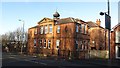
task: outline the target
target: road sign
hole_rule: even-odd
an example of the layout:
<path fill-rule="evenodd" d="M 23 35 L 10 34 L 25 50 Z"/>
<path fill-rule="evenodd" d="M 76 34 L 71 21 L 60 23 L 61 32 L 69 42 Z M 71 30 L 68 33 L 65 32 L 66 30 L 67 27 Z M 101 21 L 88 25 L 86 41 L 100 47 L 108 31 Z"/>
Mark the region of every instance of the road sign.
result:
<path fill-rule="evenodd" d="M 110 30 L 111 28 L 111 17 L 105 13 L 105 28 Z"/>

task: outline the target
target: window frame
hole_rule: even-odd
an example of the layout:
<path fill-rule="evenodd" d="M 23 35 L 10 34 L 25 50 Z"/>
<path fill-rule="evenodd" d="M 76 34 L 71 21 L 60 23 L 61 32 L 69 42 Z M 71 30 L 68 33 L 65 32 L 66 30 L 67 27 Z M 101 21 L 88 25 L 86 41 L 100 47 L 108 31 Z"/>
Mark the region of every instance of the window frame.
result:
<path fill-rule="evenodd" d="M 43 34 L 44 30 L 44 26 L 41 26 L 40 29 L 40 34 Z"/>
<path fill-rule="evenodd" d="M 53 28 L 52 24 L 49 24 L 49 33 L 53 33 Z"/>
<path fill-rule="evenodd" d="M 39 40 L 40 48 L 42 48 L 42 39 Z"/>
<path fill-rule="evenodd" d="M 34 33 L 35 34 L 37 34 L 37 28 L 35 28 Z"/>
<path fill-rule="evenodd" d="M 60 40 L 56 40 L 56 48 L 59 49 L 60 44 Z"/>
<path fill-rule="evenodd" d="M 79 31 L 79 27 L 77 23 L 76 25 L 76 31 L 78 34 Z"/>
<path fill-rule="evenodd" d="M 44 48 L 48 47 L 46 45 L 47 40 L 45 38 L 44 40 L 44 44 L 43 48 Z"/>
<path fill-rule="evenodd" d="M 84 24 L 84 34 L 87 34 L 86 30 L 86 26 L 88 25 Z"/>
<path fill-rule="evenodd" d="M 84 24 L 82 24 L 82 33 L 84 33 Z"/>
<path fill-rule="evenodd" d="M 57 28 L 57 33 L 60 33 L 60 25 L 58 25 Z"/>
<path fill-rule="evenodd" d="M 48 40 L 48 49 L 51 49 L 51 40 Z"/>
<path fill-rule="evenodd" d="M 81 44 L 83 44 L 81 40 L 80 42 L 80 50 L 84 50 L 82 48 L 83 45 Z"/>
<path fill-rule="evenodd" d="M 77 40 L 75 40 L 75 45 L 77 51 L 79 49 L 79 45 Z"/>
<path fill-rule="evenodd" d="M 45 25 L 45 34 L 49 33 L 48 32 L 48 25 Z"/>
<path fill-rule="evenodd" d="M 82 32 L 82 24 L 79 24 L 80 32 L 81 34 Z"/>
<path fill-rule="evenodd" d="M 36 39 L 34 39 L 34 47 L 36 47 L 36 43 L 37 43 Z"/>
<path fill-rule="evenodd" d="M 115 31 L 115 43 L 120 43 L 120 31 Z"/>

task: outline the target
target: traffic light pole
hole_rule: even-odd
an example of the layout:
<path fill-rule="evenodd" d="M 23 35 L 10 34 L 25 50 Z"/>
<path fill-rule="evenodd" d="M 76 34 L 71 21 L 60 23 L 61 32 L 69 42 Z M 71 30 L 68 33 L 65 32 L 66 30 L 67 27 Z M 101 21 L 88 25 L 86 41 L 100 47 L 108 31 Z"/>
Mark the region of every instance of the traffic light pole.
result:
<path fill-rule="evenodd" d="M 108 1 L 108 10 L 109 22 L 107 23 L 109 23 L 108 36 L 108 44 L 109 56 L 109 61 L 111 57 L 110 56 L 111 52 L 110 47 L 110 31 L 111 33 L 110 29 L 111 31 L 111 27 L 110 14 L 110 7 L 109 0 Z"/>
<path fill-rule="evenodd" d="M 24 42 L 24 38 L 25 40 L 24 35 L 24 22 L 25 24 L 24 20 L 18 20 L 23 22 L 23 27 L 22 36 L 22 40 L 21 51 L 21 55 L 23 53 L 22 50 L 23 52 Z"/>
<path fill-rule="evenodd" d="M 100 12 L 100 15 L 104 15 L 105 14 L 105 29 L 107 29 L 108 33 L 108 57 L 109 61 L 111 56 L 109 55 L 111 54 L 110 49 L 111 51 L 110 46 L 110 38 L 111 26 L 111 20 L 110 11 L 110 7 L 109 0 L 108 1 L 107 5 L 108 3 L 108 12 L 107 13 L 109 14 L 106 14 L 106 12 Z"/>

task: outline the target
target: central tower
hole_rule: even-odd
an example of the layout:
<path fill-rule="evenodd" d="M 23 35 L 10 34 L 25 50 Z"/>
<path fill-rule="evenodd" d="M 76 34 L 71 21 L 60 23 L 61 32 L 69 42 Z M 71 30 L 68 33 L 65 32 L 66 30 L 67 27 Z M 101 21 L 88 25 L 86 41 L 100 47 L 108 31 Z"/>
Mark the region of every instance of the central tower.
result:
<path fill-rule="evenodd" d="M 54 23 L 57 24 L 58 22 L 59 17 L 60 19 L 60 14 L 56 11 L 53 15 Z"/>

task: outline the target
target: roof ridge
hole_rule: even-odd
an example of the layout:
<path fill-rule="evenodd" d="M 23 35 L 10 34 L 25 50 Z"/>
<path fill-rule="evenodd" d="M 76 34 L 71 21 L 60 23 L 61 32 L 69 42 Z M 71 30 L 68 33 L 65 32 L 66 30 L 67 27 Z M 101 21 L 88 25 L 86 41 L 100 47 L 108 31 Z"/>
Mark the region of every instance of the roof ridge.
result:
<path fill-rule="evenodd" d="M 120 23 L 119 23 L 112 28 L 113 29 L 114 29 L 118 26 L 120 25 Z"/>
<path fill-rule="evenodd" d="M 38 23 L 38 24 L 45 19 L 49 19 L 53 20 L 53 19 L 46 17 L 42 18 Z"/>

